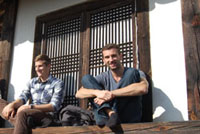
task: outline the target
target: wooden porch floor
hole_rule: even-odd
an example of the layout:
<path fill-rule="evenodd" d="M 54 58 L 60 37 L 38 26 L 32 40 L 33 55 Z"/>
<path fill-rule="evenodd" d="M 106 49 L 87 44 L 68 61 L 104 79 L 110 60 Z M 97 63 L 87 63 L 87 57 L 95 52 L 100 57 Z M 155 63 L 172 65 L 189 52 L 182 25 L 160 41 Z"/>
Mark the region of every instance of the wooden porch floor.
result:
<path fill-rule="evenodd" d="M 33 134 L 80 134 L 97 134 L 101 133 L 108 134 L 134 134 L 179 134 L 200 134 L 200 121 L 186 121 L 182 122 L 171 122 L 147 123 L 127 124 L 123 124 L 114 129 L 111 129 L 107 127 L 101 128 L 100 128 L 97 126 L 72 126 L 58 127 L 38 128 L 33 130 Z M 0 134 L 12 134 L 13 128 L 0 128 Z"/>

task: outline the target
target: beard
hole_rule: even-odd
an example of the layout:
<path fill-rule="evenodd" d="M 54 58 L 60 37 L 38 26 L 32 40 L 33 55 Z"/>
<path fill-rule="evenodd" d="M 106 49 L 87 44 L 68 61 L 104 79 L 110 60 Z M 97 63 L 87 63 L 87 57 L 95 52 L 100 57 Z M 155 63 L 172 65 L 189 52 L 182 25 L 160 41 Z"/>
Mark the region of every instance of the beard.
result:
<path fill-rule="evenodd" d="M 109 63 L 106 65 L 110 68 L 108 69 L 115 71 L 120 69 L 121 67 L 121 62 L 111 62 L 113 63 Z"/>

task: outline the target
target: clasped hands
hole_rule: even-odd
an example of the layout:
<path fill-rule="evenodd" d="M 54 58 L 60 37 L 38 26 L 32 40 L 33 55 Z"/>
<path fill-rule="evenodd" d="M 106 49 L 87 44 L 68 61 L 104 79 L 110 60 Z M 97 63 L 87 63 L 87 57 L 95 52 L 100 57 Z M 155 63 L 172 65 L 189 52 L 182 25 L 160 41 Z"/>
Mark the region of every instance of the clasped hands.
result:
<path fill-rule="evenodd" d="M 94 98 L 94 102 L 99 105 L 101 105 L 105 102 L 112 100 L 114 97 L 114 96 L 111 91 L 105 90 L 99 90 L 96 96 L 96 98 Z"/>

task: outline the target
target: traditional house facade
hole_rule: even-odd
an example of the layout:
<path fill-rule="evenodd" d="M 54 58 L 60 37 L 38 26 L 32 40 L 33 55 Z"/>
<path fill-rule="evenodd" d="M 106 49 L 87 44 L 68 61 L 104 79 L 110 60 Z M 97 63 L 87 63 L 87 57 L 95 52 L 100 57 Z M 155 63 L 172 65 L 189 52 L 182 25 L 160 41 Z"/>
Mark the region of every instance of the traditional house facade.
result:
<path fill-rule="evenodd" d="M 51 73 L 65 82 L 66 96 L 65 103 L 78 105 L 86 109 L 88 102 L 84 100 L 79 101 L 73 96 L 80 86 L 80 80 L 82 76 L 89 73 L 95 76 L 106 69 L 101 60 L 101 54 L 100 50 L 105 44 L 112 43 L 120 44 L 124 57 L 123 63 L 125 66 L 138 68 L 144 71 L 149 79 L 150 85 L 149 94 L 144 97 L 144 121 L 151 121 L 155 122 L 164 121 L 178 121 L 197 120 L 200 118 L 199 107 L 199 86 L 200 66 L 199 62 L 200 28 L 200 0 L 194 0 L 115 0 L 61 0 L 57 1 L 53 0 L 0 0 L 0 40 L 0 86 L 2 97 L 10 101 L 16 99 L 28 80 L 35 75 L 34 68 L 33 59 L 37 54 L 44 53 L 48 55 L 52 58 L 52 68 Z"/>

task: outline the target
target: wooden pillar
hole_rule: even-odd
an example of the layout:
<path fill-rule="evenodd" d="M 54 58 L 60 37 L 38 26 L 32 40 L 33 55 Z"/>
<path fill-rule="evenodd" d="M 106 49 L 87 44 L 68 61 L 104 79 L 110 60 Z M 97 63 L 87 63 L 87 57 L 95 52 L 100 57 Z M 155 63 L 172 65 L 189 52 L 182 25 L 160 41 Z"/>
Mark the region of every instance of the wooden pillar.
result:
<path fill-rule="evenodd" d="M 147 0 L 138 0 L 136 1 L 137 25 L 137 38 L 138 52 L 139 68 L 143 71 L 144 71 L 147 77 L 147 79 L 149 83 L 149 90 L 148 94 L 144 95 L 142 104 L 143 106 L 143 114 L 142 121 L 145 122 L 151 122 L 152 120 L 152 113 L 153 115 L 152 108 L 152 93 L 151 74 L 151 69 L 150 46 L 150 42 L 149 23 L 149 1 Z"/>
<path fill-rule="evenodd" d="M 8 86 L 10 71 L 10 66 L 12 54 L 13 46 L 13 41 L 15 26 L 16 17 L 17 9 L 17 0 L 4 0 L 0 5 L 0 9 L 3 13 L 1 17 L 2 17 L 1 24 L 2 28 L 1 31 L 0 48 L 0 79 L 1 83 L 3 80 L 5 83 L 5 90 L 3 95 L 2 95 L 4 99 L 7 99 Z"/>
<path fill-rule="evenodd" d="M 0 2 L 0 42 L 0 87 L 1 95 L 3 99 L 7 99 L 8 87 L 9 78 L 10 72 L 11 59 L 12 55 L 13 45 L 13 41 L 15 25 L 16 15 L 17 9 L 17 5 L 18 1 L 16 0 L 5 0 Z M 0 127 L 4 127 L 4 121 L 1 117 L 0 120 Z"/>
<path fill-rule="evenodd" d="M 81 19 L 83 24 L 81 28 L 81 41 L 80 45 L 81 43 L 80 52 L 80 66 L 81 64 L 79 71 L 80 69 L 80 79 L 79 77 L 80 81 L 82 77 L 83 76 L 89 73 L 89 62 L 88 58 L 89 60 L 90 48 L 90 29 L 89 24 L 90 20 L 89 22 L 90 17 L 88 13 L 83 13 L 82 15 L 82 19 Z M 80 102 L 80 107 L 84 108 L 85 110 L 87 107 L 88 99 L 81 99 Z M 81 85 L 81 84 L 82 83 L 78 84 Z"/>
<path fill-rule="evenodd" d="M 187 83 L 188 103 L 188 107 L 189 119 L 192 120 L 199 120 L 200 118 L 200 91 L 200 0 L 183 0 L 181 1 L 182 7 L 182 18 L 184 43 L 185 53 L 186 71 Z"/>

